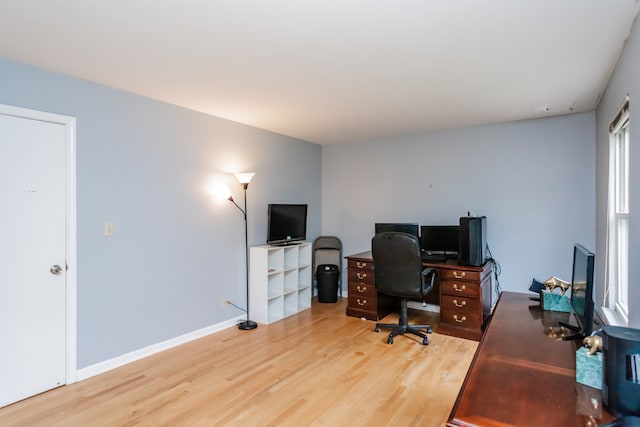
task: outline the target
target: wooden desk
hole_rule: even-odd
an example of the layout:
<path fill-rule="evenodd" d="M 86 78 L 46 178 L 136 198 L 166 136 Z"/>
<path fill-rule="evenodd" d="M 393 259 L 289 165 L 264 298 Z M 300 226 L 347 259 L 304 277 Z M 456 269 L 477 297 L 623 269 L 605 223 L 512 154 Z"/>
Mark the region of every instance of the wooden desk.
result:
<path fill-rule="evenodd" d="M 614 419 L 602 406 L 600 391 L 575 382 L 575 352 L 579 344 L 575 341 L 563 341 L 553 336 L 558 321 L 563 316 L 568 317 L 568 313 L 545 312 L 525 294 L 502 292 L 491 321 L 481 341 L 449 419 L 447 426 L 594 426 Z M 592 403 L 592 399 L 596 400 L 597 408 Z"/>
<path fill-rule="evenodd" d="M 484 323 L 492 308 L 492 291 L 491 282 L 492 264 L 488 263 L 481 267 L 467 266 L 460 266 L 456 260 L 448 260 L 444 263 L 422 263 L 426 267 L 435 268 L 438 272 L 434 290 L 427 295 L 426 302 L 440 306 L 440 321 L 438 333 L 479 341 L 482 335 Z M 388 314 L 396 305 L 397 299 L 376 292 L 374 280 L 374 266 L 372 253 L 368 251 L 345 257 L 347 261 L 348 303 L 346 314 L 371 320 L 379 320 Z"/>

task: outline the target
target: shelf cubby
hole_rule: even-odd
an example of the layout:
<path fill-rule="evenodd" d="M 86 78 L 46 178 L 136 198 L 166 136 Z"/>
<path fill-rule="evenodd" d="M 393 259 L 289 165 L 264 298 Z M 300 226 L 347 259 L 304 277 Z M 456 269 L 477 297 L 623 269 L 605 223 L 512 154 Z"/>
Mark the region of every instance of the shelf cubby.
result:
<path fill-rule="evenodd" d="M 255 246 L 250 248 L 250 318 L 258 323 L 268 324 L 311 307 L 311 254 L 312 250 L 310 242 L 302 242 L 297 244 L 283 247 L 267 245 Z"/>

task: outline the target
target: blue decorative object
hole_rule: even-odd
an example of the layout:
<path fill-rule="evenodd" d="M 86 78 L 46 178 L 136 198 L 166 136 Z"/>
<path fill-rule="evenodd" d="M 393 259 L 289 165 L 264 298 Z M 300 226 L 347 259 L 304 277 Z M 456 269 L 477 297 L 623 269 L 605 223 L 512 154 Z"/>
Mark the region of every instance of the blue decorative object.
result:
<path fill-rule="evenodd" d="M 602 353 L 598 352 L 592 355 L 587 354 L 588 349 L 585 347 L 581 347 L 576 353 L 576 382 L 601 390 L 602 390 L 603 374 L 603 362 Z"/>
<path fill-rule="evenodd" d="M 544 290 L 540 291 L 541 299 L 541 306 L 543 310 L 548 311 L 567 312 L 571 312 L 571 306 L 570 299 L 567 295 L 562 295 Z"/>

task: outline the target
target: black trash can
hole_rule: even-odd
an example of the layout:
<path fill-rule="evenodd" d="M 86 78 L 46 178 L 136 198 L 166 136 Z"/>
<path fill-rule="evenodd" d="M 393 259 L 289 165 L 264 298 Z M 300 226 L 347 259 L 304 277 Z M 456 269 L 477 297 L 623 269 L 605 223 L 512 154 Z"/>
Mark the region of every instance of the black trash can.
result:
<path fill-rule="evenodd" d="M 340 273 L 337 265 L 331 264 L 322 264 L 317 266 L 316 274 L 318 293 L 318 301 L 321 303 L 333 303 L 337 302 L 339 278 Z"/>

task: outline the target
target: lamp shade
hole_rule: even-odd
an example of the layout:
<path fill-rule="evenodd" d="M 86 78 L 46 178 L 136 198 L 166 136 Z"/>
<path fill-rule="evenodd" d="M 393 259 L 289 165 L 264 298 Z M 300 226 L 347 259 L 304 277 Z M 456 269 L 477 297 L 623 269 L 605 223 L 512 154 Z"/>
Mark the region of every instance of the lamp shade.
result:
<path fill-rule="evenodd" d="M 231 198 L 231 192 L 228 186 L 222 184 L 216 185 L 212 191 L 214 195 L 217 199 L 229 199 L 230 196 Z"/>
<path fill-rule="evenodd" d="M 238 180 L 240 184 L 249 184 L 252 178 L 255 174 L 256 173 L 236 173 L 234 174 Z"/>

